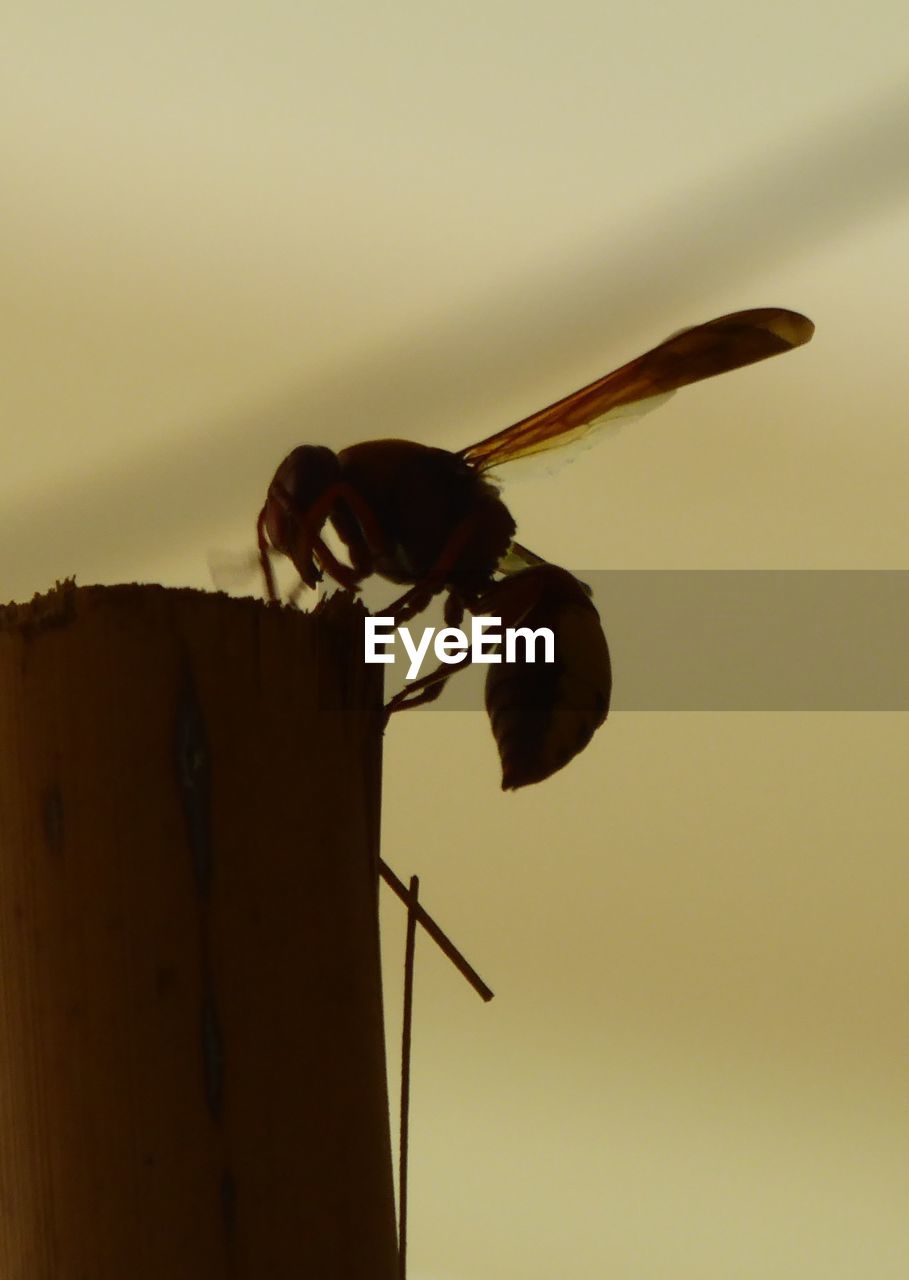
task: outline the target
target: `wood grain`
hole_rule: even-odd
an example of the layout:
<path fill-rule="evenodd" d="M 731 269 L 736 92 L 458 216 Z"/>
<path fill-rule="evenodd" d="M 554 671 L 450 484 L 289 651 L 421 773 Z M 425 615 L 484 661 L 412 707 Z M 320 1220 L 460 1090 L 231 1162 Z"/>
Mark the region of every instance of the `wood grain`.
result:
<path fill-rule="evenodd" d="M 396 1250 L 379 966 L 377 900 L 381 670 L 362 663 L 361 610 L 344 598 L 317 616 L 225 597 L 149 586 L 79 588 L 67 583 L 31 605 L 0 610 L 0 1273 L 9 1280 L 289 1280 L 293 1277 L 393 1277 Z"/>

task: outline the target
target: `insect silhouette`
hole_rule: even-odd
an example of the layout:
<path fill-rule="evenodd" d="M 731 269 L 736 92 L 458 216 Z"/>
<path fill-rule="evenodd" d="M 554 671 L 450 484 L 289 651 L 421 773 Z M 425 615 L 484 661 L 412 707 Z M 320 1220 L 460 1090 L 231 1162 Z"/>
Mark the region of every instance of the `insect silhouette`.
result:
<path fill-rule="evenodd" d="M 468 605 L 487 587 L 510 548 L 516 525 L 487 472 L 515 459 L 563 446 L 585 436 L 630 410 L 646 411 L 650 402 L 681 387 L 784 352 L 810 341 L 815 326 L 804 316 L 781 308 L 763 308 L 731 314 L 680 332 L 611 373 L 483 441 L 456 452 L 399 439 L 381 439 L 353 445 L 336 453 L 323 446 L 297 446 L 280 464 L 271 483 L 257 525 L 260 558 L 269 598 L 277 598 L 268 556 L 269 548 L 290 558 L 305 585 L 312 587 L 326 574 L 352 589 L 373 573 L 412 588 L 388 610 L 401 620 L 418 613 L 435 594 L 446 589 Z M 338 561 L 321 536 L 326 520 L 332 523 L 350 558 L 350 566 Z"/>
<path fill-rule="evenodd" d="M 780 308 L 760 308 L 729 314 L 680 332 L 603 377 L 509 427 L 457 452 L 405 440 L 381 439 L 355 444 L 336 453 L 324 446 L 302 445 L 286 456 L 275 473 L 257 522 L 259 556 L 269 599 L 278 598 L 269 553 L 287 555 L 306 587 L 315 587 L 326 575 L 352 590 L 374 573 L 408 589 L 384 611 L 400 624 L 424 609 L 434 596 L 444 591 L 446 625 L 457 625 L 467 608 L 476 613 L 480 602 L 548 615 L 557 625 L 562 614 L 585 614 L 573 590 L 558 576 L 568 571 L 542 572 L 545 563 L 514 541 L 516 524 L 488 472 L 511 461 L 583 440 L 617 419 L 643 414 L 680 388 L 790 350 L 810 341 L 815 327 L 804 315 Z M 438 672 L 435 682 L 421 682 L 425 696 L 399 696 L 390 706 L 391 711 L 429 700 L 445 680 Z M 331 524 L 350 562 L 339 560 L 322 537 L 326 522 Z M 516 708 L 501 676 L 493 680 L 493 705 Z M 497 573 L 521 577 L 517 607 Z M 595 657 L 592 687 L 602 686 L 601 658 Z M 578 651 L 567 664 L 577 673 L 583 663 Z M 591 710 L 580 737 L 596 717 Z M 590 639 L 589 653 L 599 648 L 598 641 Z M 592 725 L 579 751 L 601 719 Z"/>

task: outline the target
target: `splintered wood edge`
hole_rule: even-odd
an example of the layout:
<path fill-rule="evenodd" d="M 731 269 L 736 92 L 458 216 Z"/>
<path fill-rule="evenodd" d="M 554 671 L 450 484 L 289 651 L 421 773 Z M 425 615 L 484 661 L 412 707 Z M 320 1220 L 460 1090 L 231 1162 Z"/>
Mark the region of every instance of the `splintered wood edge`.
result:
<path fill-rule="evenodd" d="M 0 607 L 0 632 L 20 630 L 27 631 L 66 624 L 75 615 L 75 596 L 78 589 L 74 578 L 58 580 L 53 588 L 44 593 L 36 593 L 29 602 L 10 602 Z"/>
<path fill-rule="evenodd" d="M 178 617 L 207 619 L 212 644 L 222 629 L 252 626 L 260 635 L 287 636 L 301 661 L 306 653 L 319 653 L 329 672 L 329 686 L 335 690 L 337 710 L 370 709 L 370 715 L 377 714 L 382 707 L 383 668 L 367 665 L 363 647 L 364 619 L 369 616 L 365 605 L 350 591 L 338 591 L 321 601 L 311 612 L 301 611 L 297 606 L 187 587 L 171 588 L 156 584 L 76 585 L 75 579 L 66 579 L 47 592 L 35 595 L 30 602 L 0 606 L 0 637 L 4 652 L 12 642 L 28 646 L 42 635 L 65 630 L 96 613 L 132 619 L 134 623 L 155 619 L 159 623 L 169 618 L 179 627 Z"/>
<path fill-rule="evenodd" d="M 74 578 L 66 578 L 44 593 L 36 593 L 29 602 L 11 602 L 0 606 L 0 632 L 20 631 L 27 633 L 68 625 L 80 609 L 91 608 L 103 602 L 130 603 L 159 593 L 168 597 L 205 599 L 223 602 L 230 601 L 231 607 L 243 611 L 276 610 L 295 616 L 301 626 L 326 625 L 330 628 L 348 626 L 368 615 L 365 606 L 352 593 L 340 591 L 324 599 L 309 613 L 290 605 L 271 603 L 252 597 L 233 597 L 221 592 L 204 591 L 194 588 L 171 588 L 155 584 L 77 585 Z"/>

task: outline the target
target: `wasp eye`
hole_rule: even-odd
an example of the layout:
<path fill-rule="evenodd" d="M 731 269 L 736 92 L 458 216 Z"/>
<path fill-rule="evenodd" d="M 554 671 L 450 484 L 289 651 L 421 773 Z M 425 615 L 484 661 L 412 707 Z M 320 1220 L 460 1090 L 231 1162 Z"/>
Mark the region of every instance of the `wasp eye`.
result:
<path fill-rule="evenodd" d="M 275 476 L 275 483 L 281 487 L 295 506 L 300 509 L 308 508 L 315 501 L 338 479 L 340 468 L 337 457 L 331 449 L 323 446 L 304 445 L 296 448 L 281 463 Z"/>

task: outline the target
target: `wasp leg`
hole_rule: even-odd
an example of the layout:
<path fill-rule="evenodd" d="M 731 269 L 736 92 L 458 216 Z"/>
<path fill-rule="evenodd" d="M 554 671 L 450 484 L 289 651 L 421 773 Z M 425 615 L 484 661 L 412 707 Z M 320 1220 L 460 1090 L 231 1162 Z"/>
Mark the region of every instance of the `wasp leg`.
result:
<path fill-rule="evenodd" d="M 384 728 L 393 713 L 429 703 L 438 699 L 449 679 L 471 662 L 469 654 L 465 654 L 456 664 L 445 664 L 418 680 L 408 685 L 392 698 L 384 708 Z"/>
<path fill-rule="evenodd" d="M 257 521 L 257 540 L 259 555 L 259 561 L 265 584 L 268 602 L 275 602 L 278 598 L 274 575 L 270 562 L 270 554 L 271 548 L 268 541 L 265 528 L 267 505 L 262 508 Z"/>
<path fill-rule="evenodd" d="M 372 510 L 357 491 L 343 480 L 331 484 L 310 507 L 302 507 L 281 483 L 272 483 L 268 498 L 279 506 L 293 531 L 291 545 L 280 548 L 291 560 L 305 585 L 314 587 L 326 572 L 345 588 L 355 590 L 363 579 L 373 572 L 374 551 L 387 553 L 387 541 Z M 347 565 L 338 560 L 321 536 L 322 527 L 329 518 L 336 527 L 351 557 L 352 565 Z M 262 510 L 257 527 L 262 567 L 270 599 L 276 599 L 274 579 L 264 559 L 264 548 L 267 544 L 265 528 L 266 507 Z"/>
<path fill-rule="evenodd" d="M 463 621 L 466 609 L 466 604 L 461 594 L 455 588 L 450 588 L 443 610 L 443 616 L 446 627 L 460 628 Z"/>
<path fill-rule="evenodd" d="M 383 616 L 392 617 L 396 625 L 404 623 L 424 610 L 435 595 L 444 588 L 444 582 L 427 577 L 396 600 L 385 610 Z"/>
<path fill-rule="evenodd" d="M 338 497 L 337 486 L 333 486 L 309 509 L 301 510 L 283 486 L 274 485 L 270 495 L 284 512 L 293 531 L 291 544 L 284 549 L 304 583 L 313 588 L 326 572 L 344 587 L 354 589 L 369 571 L 368 567 L 360 569 L 342 564 L 328 548 L 321 536 L 322 527 L 331 514 Z"/>
<path fill-rule="evenodd" d="M 353 587 L 374 571 L 374 560 L 376 555 L 390 556 L 391 552 L 390 544 L 370 505 L 357 490 L 343 479 L 333 483 L 307 515 L 307 522 L 314 528 L 320 531 L 326 519 L 330 518 L 351 559 L 351 566 L 342 565 L 330 551 L 319 535 L 314 539 L 313 548 L 322 567 L 344 586 Z"/>
<path fill-rule="evenodd" d="M 393 712 L 428 703 L 435 700 L 439 697 L 449 678 L 470 661 L 470 657 L 467 653 L 458 664 L 443 664 L 435 671 L 407 686 L 391 699 L 385 708 L 384 726 Z M 448 627 L 459 627 L 464 618 L 465 604 L 459 594 L 453 588 L 449 593 L 444 606 L 444 621 Z"/>

